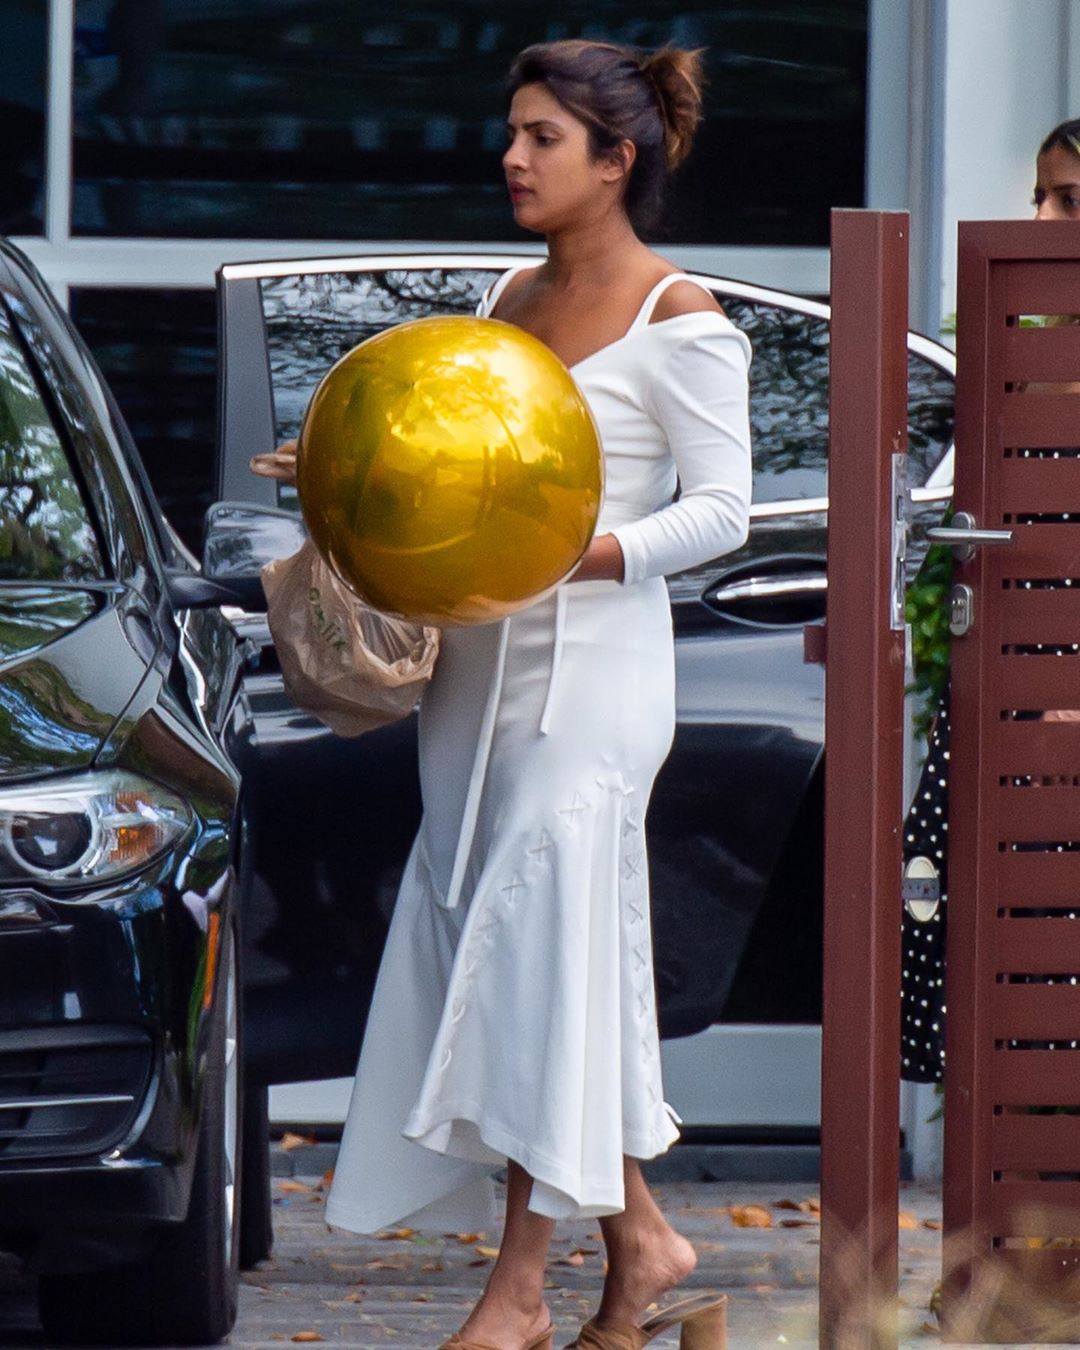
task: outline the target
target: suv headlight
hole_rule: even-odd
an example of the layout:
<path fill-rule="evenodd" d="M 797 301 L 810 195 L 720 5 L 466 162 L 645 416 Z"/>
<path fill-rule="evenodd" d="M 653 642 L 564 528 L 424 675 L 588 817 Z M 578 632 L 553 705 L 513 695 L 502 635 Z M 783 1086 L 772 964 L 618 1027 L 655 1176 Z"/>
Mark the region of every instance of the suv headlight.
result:
<path fill-rule="evenodd" d="M 66 779 L 0 789 L 0 882 L 25 882 L 29 876 L 59 886 L 96 884 L 139 870 L 170 847 L 188 828 L 193 817 L 188 803 L 165 787 L 127 771 L 103 771 Z"/>

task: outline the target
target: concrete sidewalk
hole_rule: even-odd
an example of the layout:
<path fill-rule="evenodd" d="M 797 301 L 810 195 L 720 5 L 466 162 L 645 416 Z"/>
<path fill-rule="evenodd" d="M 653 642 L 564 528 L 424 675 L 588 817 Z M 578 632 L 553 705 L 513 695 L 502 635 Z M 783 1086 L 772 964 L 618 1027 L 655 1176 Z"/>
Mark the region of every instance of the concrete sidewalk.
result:
<path fill-rule="evenodd" d="M 486 1278 L 500 1234 L 429 1237 L 414 1235 L 363 1238 L 327 1229 L 323 1220 L 323 1180 L 306 1160 L 325 1161 L 319 1146 L 292 1151 L 293 1176 L 274 1178 L 276 1247 L 272 1261 L 245 1276 L 240 1321 L 230 1343 L 239 1350 L 278 1346 L 305 1332 L 316 1333 L 324 1343 L 356 1347 L 398 1346 L 403 1350 L 433 1350 L 462 1323 Z M 797 1183 L 662 1183 L 653 1190 L 672 1222 L 694 1242 L 699 1254 L 699 1266 L 686 1290 L 722 1289 L 730 1295 L 729 1326 L 731 1350 L 759 1350 L 762 1346 L 816 1347 L 818 1223 L 811 1207 L 817 1188 Z M 940 1338 L 927 1306 L 940 1263 L 940 1204 L 936 1190 L 907 1184 L 901 1198 L 905 1226 L 900 1231 L 903 1344 L 907 1346 L 932 1346 Z M 603 1277 L 603 1256 L 596 1222 L 559 1225 L 548 1271 L 548 1299 L 559 1332 L 555 1346 L 565 1345 L 596 1305 Z M 738 1218 L 768 1226 L 738 1226 Z"/>
<path fill-rule="evenodd" d="M 294 1173 L 273 1179 L 276 1246 L 271 1260 L 243 1276 L 239 1320 L 229 1342 L 234 1350 L 262 1350 L 310 1341 L 362 1349 L 435 1350 L 462 1322 L 484 1284 L 499 1237 L 498 1231 L 479 1235 L 359 1237 L 325 1227 L 323 1163 L 334 1155 L 328 1146 L 298 1147 L 286 1155 L 275 1145 L 276 1170 Z M 808 1183 L 666 1182 L 653 1187 L 659 1203 L 675 1225 L 696 1244 L 700 1265 L 685 1290 L 717 1289 L 729 1293 L 730 1350 L 761 1350 L 762 1346 L 816 1350 L 818 1224 L 811 1204 L 818 1190 Z M 913 1348 L 938 1345 L 940 1336 L 927 1306 L 940 1264 L 940 1202 L 936 1189 L 910 1184 L 901 1187 L 900 1284 L 902 1345 Z M 596 1305 L 603 1278 L 603 1260 L 596 1222 L 559 1225 L 548 1270 L 548 1300 L 557 1325 L 556 1347 L 565 1345 Z M 43 1347 L 46 1343 L 36 1323 L 32 1283 L 0 1260 L 0 1347 Z M 738 1226 L 737 1219 L 756 1221 L 764 1226 Z M 672 1346 L 677 1338 L 671 1332 L 659 1343 Z"/>

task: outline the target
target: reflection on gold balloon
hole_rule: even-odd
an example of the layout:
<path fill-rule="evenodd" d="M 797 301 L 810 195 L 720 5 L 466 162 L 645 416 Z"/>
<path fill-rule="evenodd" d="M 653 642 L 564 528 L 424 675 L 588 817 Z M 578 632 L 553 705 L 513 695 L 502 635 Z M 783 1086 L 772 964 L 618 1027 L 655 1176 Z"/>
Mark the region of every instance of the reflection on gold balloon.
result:
<path fill-rule="evenodd" d="M 339 360 L 319 385 L 309 406 L 299 438 L 297 476 L 303 515 L 314 543 L 345 581 L 375 607 L 428 623 L 444 625 L 490 622 L 526 605 L 558 583 L 577 563 L 593 535 L 602 495 L 602 460 L 597 432 L 589 410 L 567 369 L 543 343 L 512 325 L 491 318 L 445 317 L 411 321 L 366 340 Z"/>

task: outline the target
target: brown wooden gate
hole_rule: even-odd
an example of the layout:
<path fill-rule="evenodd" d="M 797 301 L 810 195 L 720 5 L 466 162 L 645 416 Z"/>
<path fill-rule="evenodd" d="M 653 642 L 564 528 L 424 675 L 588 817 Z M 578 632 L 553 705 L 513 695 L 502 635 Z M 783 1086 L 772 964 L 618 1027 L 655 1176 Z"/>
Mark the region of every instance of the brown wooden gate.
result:
<path fill-rule="evenodd" d="M 976 549 L 956 567 L 955 619 L 970 601 L 971 627 L 953 643 L 947 1052 L 944 1179 L 946 1338 L 976 1341 L 1080 1341 L 1080 713 L 1080 396 L 1067 385 L 1080 379 L 1080 327 L 1068 316 L 1080 316 L 1080 223 L 1001 222 L 961 224 L 959 250 L 956 509 L 972 514 L 976 528 L 1012 531 L 1011 543 Z"/>

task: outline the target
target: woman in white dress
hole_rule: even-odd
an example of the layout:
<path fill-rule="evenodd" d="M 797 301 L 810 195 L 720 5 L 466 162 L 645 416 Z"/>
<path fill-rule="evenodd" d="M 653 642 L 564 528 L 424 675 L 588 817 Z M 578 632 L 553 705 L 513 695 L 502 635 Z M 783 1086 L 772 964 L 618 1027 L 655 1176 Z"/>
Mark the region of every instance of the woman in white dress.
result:
<path fill-rule="evenodd" d="M 638 1160 L 659 1155 L 678 1137 L 673 1115 L 663 1102 L 652 971 L 644 829 L 646 802 L 674 730 L 674 643 L 664 576 L 737 548 L 746 538 L 751 478 L 747 407 L 748 344 L 711 297 L 642 244 L 635 227 L 657 207 L 666 172 L 685 156 L 700 113 L 698 54 L 668 50 L 647 56 L 599 42 L 560 42 L 526 49 L 512 67 L 505 170 L 516 222 L 548 239 L 548 257 L 501 277 L 480 309 L 537 335 L 570 367 L 597 420 L 605 455 L 606 493 L 597 533 L 574 577 L 553 595 L 497 624 L 449 631 L 419 715 L 423 821 L 404 876 L 377 984 L 326 1214 L 330 1225 L 365 1233 L 396 1222 L 437 1231 L 482 1228 L 492 1222 L 492 1172 L 508 1168 L 505 1237 L 485 1291 L 452 1347 L 550 1347 L 552 1332 L 543 1292 L 547 1248 L 556 1218 L 596 1217 L 603 1231 L 609 1264 L 600 1309 L 578 1336 L 581 1345 L 632 1350 L 661 1328 L 639 1320 L 649 1304 L 689 1275 L 696 1261 L 692 1246 L 666 1223 L 642 1179 Z M 715 1350 L 723 1343 L 722 1298 L 693 1299 L 662 1323 L 682 1325 L 684 1347 Z"/>

